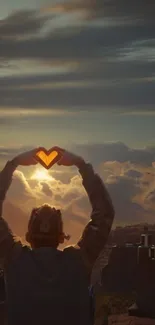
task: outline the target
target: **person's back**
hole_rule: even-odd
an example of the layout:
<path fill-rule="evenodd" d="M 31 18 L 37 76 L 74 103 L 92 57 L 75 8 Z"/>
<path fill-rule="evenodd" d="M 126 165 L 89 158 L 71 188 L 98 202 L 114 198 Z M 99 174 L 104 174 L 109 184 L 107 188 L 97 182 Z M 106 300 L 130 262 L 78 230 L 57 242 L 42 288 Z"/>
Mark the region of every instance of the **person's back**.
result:
<path fill-rule="evenodd" d="M 89 278 L 82 260 L 77 251 L 73 248 L 69 248 L 62 251 L 50 248 L 40 248 L 32 250 L 26 247 L 24 247 L 21 255 L 10 267 L 7 275 L 8 283 L 12 283 L 12 286 L 9 290 L 8 295 L 10 324 L 20 324 L 24 325 L 29 324 L 42 324 L 46 323 L 53 324 L 63 324 L 65 320 L 68 325 L 72 325 L 74 319 L 74 324 L 81 325 L 91 324 L 90 305 L 89 290 L 88 292 L 89 282 Z"/>
<path fill-rule="evenodd" d="M 76 246 L 71 246 L 66 248 L 62 251 L 58 250 L 58 245 L 64 241 L 63 225 L 60 211 L 46 205 L 39 208 L 33 209 L 29 223 L 26 238 L 31 247 L 26 246 L 22 246 L 21 242 L 15 242 L 14 238 L 4 219 L 0 218 L 0 260 L 1 264 L 5 270 L 5 274 L 7 287 L 8 321 L 9 325 L 25 325 L 29 324 L 36 325 L 49 324 L 60 325 L 64 324 L 71 325 L 92 325 L 91 300 L 89 291 L 90 281 L 90 276 L 92 268 L 96 259 L 103 248 L 107 240 L 114 216 L 114 212 L 112 204 L 108 194 L 99 176 L 95 174 L 91 165 L 87 164 L 80 158 L 70 154 L 66 155 L 61 162 L 64 165 L 75 165 L 78 167 L 83 179 L 83 184 L 89 197 L 92 207 L 91 220 L 85 228 L 81 238 Z M 11 177 L 16 165 L 14 161 L 8 163 L 0 175 L 0 202 L 2 203 L 5 197 L 5 194 L 11 182 Z M 19 163 L 24 164 L 22 160 L 18 158 Z"/>

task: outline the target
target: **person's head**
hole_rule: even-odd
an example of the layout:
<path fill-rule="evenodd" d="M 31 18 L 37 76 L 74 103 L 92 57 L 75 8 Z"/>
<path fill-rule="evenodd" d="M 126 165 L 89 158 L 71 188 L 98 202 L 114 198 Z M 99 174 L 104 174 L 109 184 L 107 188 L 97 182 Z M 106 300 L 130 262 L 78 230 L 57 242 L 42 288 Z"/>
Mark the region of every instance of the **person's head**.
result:
<path fill-rule="evenodd" d="M 46 247 L 50 247 L 57 248 L 59 244 L 65 243 L 63 242 L 66 237 L 63 231 L 63 224 L 61 212 L 60 210 L 57 210 L 46 204 L 45 204 L 39 208 L 35 208 L 32 210 L 28 225 L 28 230 L 26 234 L 26 238 L 27 242 L 31 245 L 32 248 Z"/>

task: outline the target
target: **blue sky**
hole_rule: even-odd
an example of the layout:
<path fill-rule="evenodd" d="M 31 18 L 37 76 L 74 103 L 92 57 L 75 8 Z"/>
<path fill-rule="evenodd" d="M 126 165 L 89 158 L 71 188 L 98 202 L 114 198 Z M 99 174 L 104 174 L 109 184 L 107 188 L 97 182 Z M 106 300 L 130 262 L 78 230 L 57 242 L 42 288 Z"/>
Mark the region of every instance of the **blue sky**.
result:
<path fill-rule="evenodd" d="M 155 4 L 140 0 L 135 1 L 113 0 L 99 1 L 89 0 L 85 2 L 78 0 L 47 0 L 26 0 L 1 0 L 0 5 L 0 130 L 0 165 L 22 150 L 41 145 L 48 148 L 54 145 L 59 145 L 82 153 L 90 160 L 105 179 L 115 201 L 118 195 L 124 195 L 123 186 L 125 186 L 127 195 L 124 199 L 124 205 L 120 206 L 116 201 L 116 221 L 121 222 L 129 221 L 138 220 L 144 220 L 144 217 L 152 220 L 155 208 L 154 177 L 147 179 L 147 172 L 154 176 L 155 138 L 155 42 L 154 34 L 155 26 L 154 20 L 155 10 Z M 33 184 L 25 178 L 30 173 L 23 171 L 18 176 L 17 193 L 19 193 L 19 183 L 38 199 L 38 188 L 42 192 L 40 182 L 34 192 Z M 62 183 L 62 188 L 66 187 L 57 169 L 53 171 Z M 74 177 L 71 172 L 71 190 L 73 190 Z M 129 212 L 126 217 L 121 214 L 122 209 Z M 141 174 L 137 184 L 137 176 L 133 175 Z M 41 202 L 47 198 L 43 196 Z M 61 204 L 65 204 L 63 198 Z"/>

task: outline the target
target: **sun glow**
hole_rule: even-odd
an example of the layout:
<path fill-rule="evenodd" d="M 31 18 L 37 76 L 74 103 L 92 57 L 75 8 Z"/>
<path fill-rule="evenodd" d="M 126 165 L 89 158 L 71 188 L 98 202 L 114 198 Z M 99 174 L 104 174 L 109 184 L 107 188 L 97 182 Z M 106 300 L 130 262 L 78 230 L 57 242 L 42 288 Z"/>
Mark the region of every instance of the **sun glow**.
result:
<path fill-rule="evenodd" d="M 49 181 L 50 181 L 54 179 L 51 175 L 50 176 L 48 171 L 43 169 L 44 170 L 40 169 L 37 169 L 32 176 L 31 179 L 41 181 L 46 181 L 44 180 Z"/>

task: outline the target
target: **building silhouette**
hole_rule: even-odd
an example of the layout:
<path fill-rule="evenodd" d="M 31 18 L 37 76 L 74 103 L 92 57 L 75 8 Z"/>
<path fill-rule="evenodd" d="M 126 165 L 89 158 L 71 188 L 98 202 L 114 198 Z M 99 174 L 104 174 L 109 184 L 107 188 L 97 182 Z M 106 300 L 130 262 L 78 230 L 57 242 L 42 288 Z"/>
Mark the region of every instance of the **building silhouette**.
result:
<path fill-rule="evenodd" d="M 155 318 L 155 276 L 154 278 L 155 270 L 155 247 L 153 244 L 153 239 L 155 235 L 154 231 L 149 231 L 148 227 L 145 226 L 140 236 L 138 243 L 134 243 L 128 242 L 122 245 L 112 245 L 112 249 L 111 253 L 109 257 L 109 262 L 102 271 L 102 285 L 99 289 L 100 294 L 102 292 L 103 297 L 116 295 L 122 296 L 122 300 L 127 297 L 131 296 L 131 293 L 135 293 L 135 299 L 138 303 L 141 309 L 140 312 L 140 317 L 146 317 L 144 316 Z M 119 308 L 117 311 L 112 308 L 111 307 L 111 312 L 113 315 L 113 309 L 115 314 L 120 312 Z M 122 307 L 122 313 L 126 312 L 128 309 L 124 311 Z M 129 302 L 129 308 L 133 302 Z"/>

